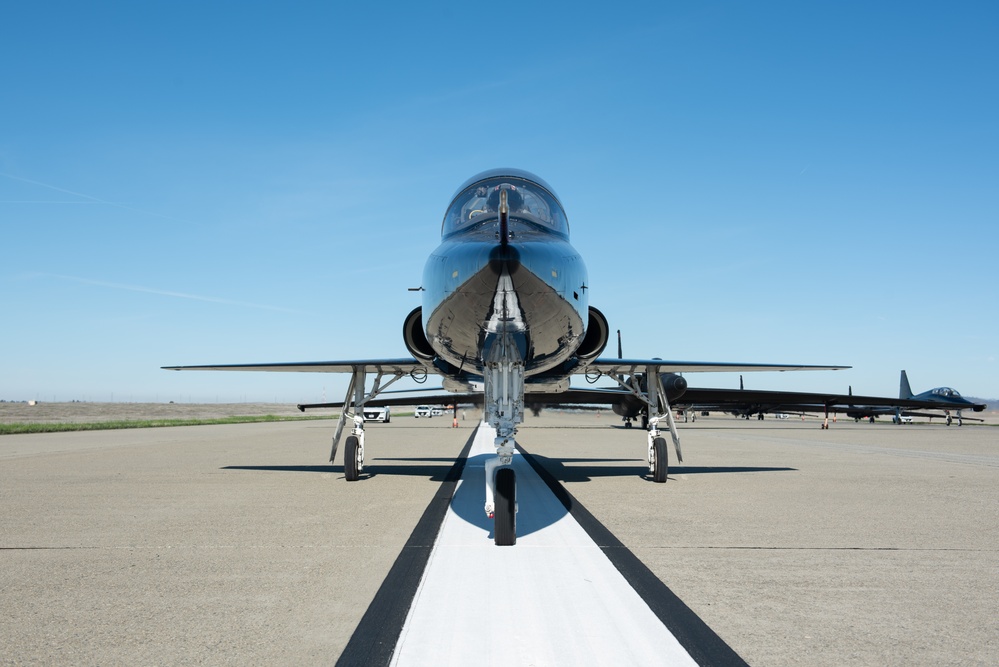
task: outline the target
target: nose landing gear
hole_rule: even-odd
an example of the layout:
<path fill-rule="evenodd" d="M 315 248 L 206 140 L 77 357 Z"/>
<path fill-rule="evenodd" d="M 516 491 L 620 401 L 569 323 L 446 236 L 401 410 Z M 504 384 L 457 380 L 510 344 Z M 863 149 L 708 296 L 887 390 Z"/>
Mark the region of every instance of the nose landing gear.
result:
<path fill-rule="evenodd" d="M 516 474 L 512 467 L 501 467 L 496 471 L 495 488 L 494 534 L 494 541 L 497 546 L 511 546 L 516 544 Z"/>

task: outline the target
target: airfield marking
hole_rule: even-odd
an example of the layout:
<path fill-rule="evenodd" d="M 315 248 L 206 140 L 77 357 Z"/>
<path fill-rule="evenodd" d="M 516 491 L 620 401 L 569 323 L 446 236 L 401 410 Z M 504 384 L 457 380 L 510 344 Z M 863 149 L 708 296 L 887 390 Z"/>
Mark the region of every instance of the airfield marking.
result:
<path fill-rule="evenodd" d="M 747 664 L 525 450 L 519 448 L 512 467 L 517 471 L 518 503 L 526 509 L 518 518 L 516 547 L 495 547 L 491 522 L 483 513 L 484 463 L 494 455 L 494 431 L 481 423 L 468 441 L 419 522 L 338 660 L 338 665 L 362 664 L 399 666 L 453 664 L 609 664 L 743 665 Z"/>
<path fill-rule="evenodd" d="M 379 589 L 337 661 L 337 665 L 385 665 L 389 664 L 408 611 L 420 584 L 442 523 L 447 512 L 477 432 L 473 431 L 455 462 L 408 539 L 406 544 Z"/>
<path fill-rule="evenodd" d="M 746 665 L 745 661 L 652 572 L 644 563 L 598 520 L 552 475 L 524 450 L 518 447 L 532 467 L 553 494 L 563 505 L 631 586 L 698 665 Z"/>
<path fill-rule="evenodd" d="M 417 590 L 412 584 L 415 564 L 396 564 L 392 571 L 404 570 L 409 583 L 401 591 L 389 575 L 337 664 L 363 659 L 368 663 L 393 665 L 524 664 L 745 664 L 740 658 L 711 631 L 546 472 L 539 475 L 527 452 L 515 454 L 513 465 L 518 479 L 518 502 L 525 510 L 518 515 L 517 546 L 497 547 L 493 544 L 492 523 L 482 511 L 485 460 L 494 456 L 492 429 L 481 424 L 458 461 L 433 502 L 451 493 L 432 552 L 420 548 L 426 566 Z M 591 538 L 591 531 L 601 534 L 600 546 Z M 408 545 L 399 559 L 411 561 Z M 674 635 L 694 647 L 686 649 Z M 390 638 L 398 636 L 398 642 L 389 647 Z M 656 583 L 643 581 L 643 572 Z M 405 625 L 398 622 L 400 615 L 406 615 Z M 558 499 L 551 491 L 561 489 Z"/>

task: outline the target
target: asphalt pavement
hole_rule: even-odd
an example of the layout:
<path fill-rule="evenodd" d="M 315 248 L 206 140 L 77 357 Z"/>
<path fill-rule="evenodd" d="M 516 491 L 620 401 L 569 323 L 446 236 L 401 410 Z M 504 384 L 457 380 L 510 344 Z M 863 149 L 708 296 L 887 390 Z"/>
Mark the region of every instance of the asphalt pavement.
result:
<path fill-rule="evenodd" d="M 474 431 L 472 415 L 453 430 L 448 419 L 401 418 L 368 427 L 366 472 L 358 482 L 345 482 L 341 462 L 328 465 L 330 422 L 294 422 L 29 435 L 0 437 L 0 622 L 3 664 L 311 664 L 339 659 Z M 995 427 L 837 423 L 825 432 L 813 421 L 748 421 L 719 416 L 680 426 L 685 463 L 673 466 L 665 486 L 645 478 L 645 435 L 607 415 L 548 413 L 528 418 L 517 440 L 580 504 L 750 665 L 994 664 L 999 647 L 999 457 Z M 524 617 L 546 613 L 535 600 Z"/>

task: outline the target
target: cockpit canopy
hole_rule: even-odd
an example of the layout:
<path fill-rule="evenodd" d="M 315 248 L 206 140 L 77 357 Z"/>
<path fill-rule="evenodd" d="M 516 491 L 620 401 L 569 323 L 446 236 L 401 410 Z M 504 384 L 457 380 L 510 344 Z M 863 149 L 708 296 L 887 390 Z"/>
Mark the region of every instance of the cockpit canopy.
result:
<path fill-rule="evenodd" d="M 525 171 L 513 169 L 498 169 L 481 173 L 465 183 L 453 198 L 444 218 L 442 229 L 443 237 L 475 227 L 482 223 L 497 219 L 501 191 L 506 191 L 510 218 L 527 222 L 566 237 L 569 233 L 567 220 L 563 208 L 551 188 L 539 178 Z"/>
<path fill-rule="evenodd" d="M 961 396 L 959 392 L 951 388 L 947 387 L 941 387 L 932 390 L 932 393 L 935 395 L 947 398 L 960 398 Z"/>

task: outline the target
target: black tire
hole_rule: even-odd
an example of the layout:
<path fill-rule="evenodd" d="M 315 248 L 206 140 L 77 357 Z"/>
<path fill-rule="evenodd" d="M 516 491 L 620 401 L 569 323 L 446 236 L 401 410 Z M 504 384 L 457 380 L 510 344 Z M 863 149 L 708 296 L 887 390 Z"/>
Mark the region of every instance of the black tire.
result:
<path fill-rule="evenodd" d="M 516 544 L 516 478 L 515 471 L 507 466 L 497 469 L 495 484 L 494 541 L 497 546 L 511 546 Z"/>
<path fill-rule="evenodd" d="M 653 452 L 652 473 L 654 482 L 659 483 L 664 483 L 667 481 L 668 469 L 668 453 L 667 444 L 664 438 L 660 437 L 654 439 L 653 444 Z"/>
<path fill-rule="evenodd" d="M 649 418 L 648 416 L 643 414 L 641 418 L 642 429 L 647 431 L 649 428 Z"/>
<path fill-rule="evenodd" d="M 354 481 L 358 480 L 361 467 L 361 463 L 359 459 L 360 453 L 360 447 L 358 438 L 352 435 L 347 437 L 344 450 L 344 470 L 346 481 Z"/>

